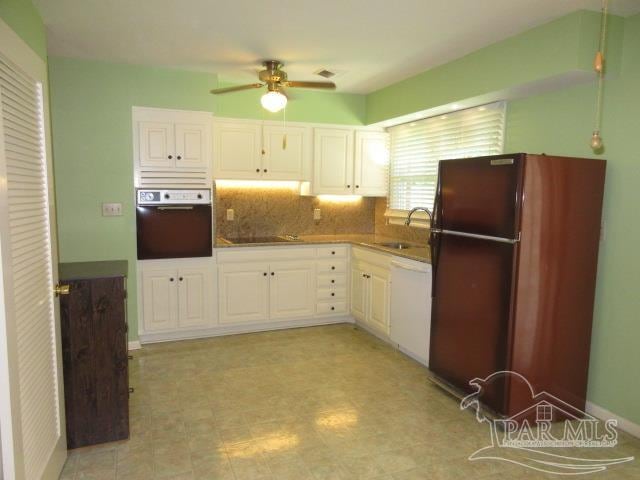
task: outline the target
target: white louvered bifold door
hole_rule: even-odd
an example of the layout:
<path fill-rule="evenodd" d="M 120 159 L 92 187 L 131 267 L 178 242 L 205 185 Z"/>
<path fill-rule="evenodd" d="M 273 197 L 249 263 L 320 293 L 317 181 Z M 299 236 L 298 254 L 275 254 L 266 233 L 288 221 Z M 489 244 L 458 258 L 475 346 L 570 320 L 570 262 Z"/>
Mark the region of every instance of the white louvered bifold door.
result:
<path fill-rule="evenodd" d="M 13 385 L 11 419 L 13 426 L 17 463 L 16 476 L 31 479 L 42 479 L 62 434 L 59 388 L 60 381 L 54 303 L 52 258 L 49 213 L 49 195 L 44 131 L 43 94 L 40 83 L 28 77 L 0 56 L 0 153 L 2 174 L 6 177 L 6 190 L 2 190 L 2 246 L 5 305 L 7 328 L 14 338 L 8 338 L 9 363 L 13 363 L 12 372 L 16 379 Z"/>

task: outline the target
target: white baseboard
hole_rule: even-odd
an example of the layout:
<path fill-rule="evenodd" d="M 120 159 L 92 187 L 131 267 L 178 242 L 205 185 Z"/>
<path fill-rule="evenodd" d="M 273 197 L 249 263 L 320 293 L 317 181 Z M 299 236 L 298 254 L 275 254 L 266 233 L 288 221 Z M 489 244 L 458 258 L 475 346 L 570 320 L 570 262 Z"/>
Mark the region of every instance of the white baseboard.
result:
<path fill-rule="evenodd" d="M 307 327 L 343 323 L 354 323 L 353 317 L 346 315 L 345 316 L 333 317 L 298 319 L 260 324 L 255 324 L 224 326 L 220 326 L 197 329 L 167 332 L 145 333 L 140 332 L 139 337 L 140 343 L 144 344 L 213 337 L 227 335 L 259 332 L 292 328 Z"/>
<path fill-rule="evenodd" d="M 142 348 L 141 345 L 140 341 L 129 341 L 128 344 L 128 350 L 137 350 Z"/>
<path fill-rule="evenodd" d="M 635 437 L 640 438 L 640 425 L 613 413 L 597 405 L 587 401 L 585 411 L 589 414 L 602 420 L 613 419 L 617 420 L 619 429 Z"/>

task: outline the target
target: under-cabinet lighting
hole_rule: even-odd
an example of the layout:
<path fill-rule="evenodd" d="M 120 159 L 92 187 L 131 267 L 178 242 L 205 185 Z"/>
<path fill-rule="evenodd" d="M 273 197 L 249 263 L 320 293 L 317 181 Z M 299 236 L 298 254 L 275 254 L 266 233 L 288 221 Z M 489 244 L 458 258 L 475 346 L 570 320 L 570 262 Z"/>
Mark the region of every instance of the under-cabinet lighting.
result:
<path fill-rule="evenodd" d="M 279 181 L 257 180 L 216 180 L 215 183 L 217 189 L 232 188 L 240 188 L 263 189 L 286 189 L 296 191 L 298 191 L 300 187 L 300 183 L 297 181 Z"/>
<path fill-rule="evenodd" d="M 323 202 L 332 203 L 355 203 L 361 201 L 362 196 L 356 195 L 318 195 L 317 197 L 319 201 Z"/>

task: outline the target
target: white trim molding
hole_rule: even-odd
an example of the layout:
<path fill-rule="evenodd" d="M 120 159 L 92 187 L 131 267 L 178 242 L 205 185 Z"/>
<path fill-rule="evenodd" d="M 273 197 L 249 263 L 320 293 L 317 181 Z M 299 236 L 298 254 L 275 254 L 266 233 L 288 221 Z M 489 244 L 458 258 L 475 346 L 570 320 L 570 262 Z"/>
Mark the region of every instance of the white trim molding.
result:
<path fill-rule="evenodd" d="M 587 413 L 602 420 L 613 419 L 617 420 L 619 429 L 637 438 L 640 438 L 640 425 L 616 414 L 602 407 L 591 402 L 587 401 L 585 409 Z"/>

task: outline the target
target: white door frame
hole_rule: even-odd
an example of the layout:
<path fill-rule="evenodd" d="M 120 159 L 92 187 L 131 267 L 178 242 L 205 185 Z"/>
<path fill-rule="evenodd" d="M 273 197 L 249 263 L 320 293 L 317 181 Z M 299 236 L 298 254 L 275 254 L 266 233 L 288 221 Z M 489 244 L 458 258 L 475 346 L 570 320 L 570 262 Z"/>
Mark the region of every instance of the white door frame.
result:
<path fill-rule="evenodd" d="M 24 479 L 21 434 L 21 426 L 15 420 L 20 418 L 20 409 L 17 370 L 8 360 L 16 358 L 15 346 L 6 340 L 13 334 L 15 336 L 14 326 L 7 319 L 11 303 L 5 303 L 5 279 L 10 276 L 10 269 L 5 255 L 1 255 L 0 268 L 0 419 L 0 432 L 2 468 L 6 479 Z M 44 116 L 44 129 L 47 165 L 50 228 L 52 269 L 54 285 L 58 280 L 57 263 L 58 265 L 55 205 L 50 127 L 47 64 L 0 18 L 0 54 L 17 66 L 28 75 L 42 84 Z M 59 303 L 56 299 L 54 303 L 58 380 L 58 392 L 61 434 L 42 478 L 47 479 L 57 479 L 67 457 L 64 400 L 62 376 L 62 356 L 60 328 Z M 7 177 L 0 174 L 0 198 L 7 198 Z M 1 242 L 9 232 L 0 232 L 0 255 L 4 247 Z M 0 215 L 6 215 L 7 205 L 0 203 Z M 0 163 L 4 165 L 3 150 L 0 147 Z"/>

